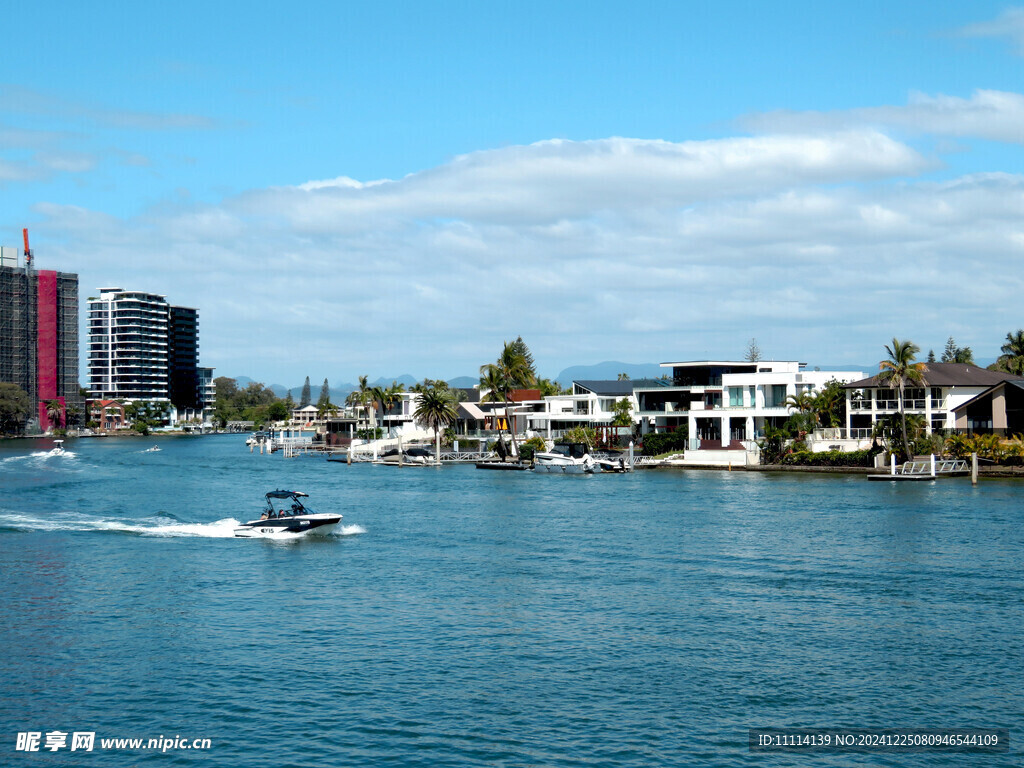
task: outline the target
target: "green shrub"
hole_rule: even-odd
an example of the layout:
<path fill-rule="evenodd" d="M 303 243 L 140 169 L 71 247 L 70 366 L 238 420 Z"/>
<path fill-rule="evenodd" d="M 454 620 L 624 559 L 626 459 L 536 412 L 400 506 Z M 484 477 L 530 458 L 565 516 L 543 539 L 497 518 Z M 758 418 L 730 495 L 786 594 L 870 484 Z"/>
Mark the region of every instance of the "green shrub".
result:
<path fill-rule="evenodd" d="M 519 445 L 520 453 L 521 458 L 525 461 L 532 461 L 535 453 L 544 451 L 546 447 L 545 441 L 539 437 L 532 437 Z"/>
<path fill-rule="evenodd" d="M 597 440 L 596 435 L 596 430 L 592 428 L 584 426 L 577 426 L 565 432 L 561 437 L 556 440 L 557 444 L 585 443 L 590 446 L 594 446 Z"/>
<path fill-rule="evenodd" d="M 685 432 L 681 431 L 670 433 L 647 434 L 643 438 L 642 451 L 642 455 L 654 456 L 677 451 L 684 451 L 687 446 L 687 437 Z"/>

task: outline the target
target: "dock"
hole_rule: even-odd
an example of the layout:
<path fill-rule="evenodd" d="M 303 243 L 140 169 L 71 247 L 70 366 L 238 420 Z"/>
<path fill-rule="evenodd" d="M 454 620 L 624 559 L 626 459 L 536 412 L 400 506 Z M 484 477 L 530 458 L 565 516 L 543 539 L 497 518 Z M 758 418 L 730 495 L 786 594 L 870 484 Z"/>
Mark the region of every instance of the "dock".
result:
<path fill-rule="evenodd" d="M 964 459 L 937 459 L 932 455 L 928 460 L 919 460 L 909 461 L 898 467 L 893 463 L 891 471 L 885 474 L 867 474 L 867 480 L 878 481 L 931 481 L 945 478 L 966 476 L 971 473 L 971 465 Z"/>

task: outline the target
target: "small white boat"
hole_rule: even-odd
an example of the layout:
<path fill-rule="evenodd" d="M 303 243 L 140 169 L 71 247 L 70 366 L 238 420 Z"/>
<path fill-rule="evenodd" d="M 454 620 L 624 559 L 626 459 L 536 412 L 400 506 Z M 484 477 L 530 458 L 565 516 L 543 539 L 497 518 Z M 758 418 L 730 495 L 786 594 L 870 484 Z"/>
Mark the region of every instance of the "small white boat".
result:
<path fill-rule="evenodd" d="M 159 446 L 155 445 L 143 451 L 144 452 L 158 452 L 162 450 Z"/>
<path fill-rule="evenodd" d="M 266 494 L 267 506 L 262 516 L 257 520 L 250 521 L 234 528 L 234 537 L 249 538 L 292 538 L 298 536 L 314 536 L 330 534 L 343 517 L 339 514 L 318 513 L 304 506 L 301 499 L 309 496 L 302 492 L 277 489 Z"/>
<path fill-rule="evenodd" d="M 534 471 L 542 473 L 585 474 L 591 474 L 600 471 L 600 465 L 589 455 L 589 447 L 584 443 L 575 443 L 564 445 L 556 445 L 549 451 L 534 453 Z"/>
<path fill-rule="evenodd" d="M 59 439 L 54 441 L 54 447 L 49 451 L 49 455 L 53 456 L 57 456 L 64 455 L 66 452 L 62 445 L 64 441 Z"/>
<path fill-rule="evenodd" d="M 413 446 L 405 449 L 401 452 L 401 463 L 404 465 L 418 465 L 422 466 L 434 463 L 433 458 L 433 452 L 426 448 Z M 379 463 L 398 465 L 400 463 L 399 452 L 397 448 L 393 448 L 380 455 Z"/>

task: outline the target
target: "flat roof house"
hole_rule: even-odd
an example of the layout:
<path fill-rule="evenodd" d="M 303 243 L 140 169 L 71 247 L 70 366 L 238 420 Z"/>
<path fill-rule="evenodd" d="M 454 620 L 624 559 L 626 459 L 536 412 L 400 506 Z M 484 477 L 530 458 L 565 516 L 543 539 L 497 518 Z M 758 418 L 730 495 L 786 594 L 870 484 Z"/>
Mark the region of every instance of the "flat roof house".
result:
<path fill-rule="evenodd" d="M 793 412 L 786 404 L 788 398 L 823 389 L 829 380 L 844 382 L 856 380 L 863 375 L 861 371 L 807 371 L 806 364 L 795 361 L 705 361 L 661 363 L 662 367 L 671 369 L 671 379 L 647 383 L 636 388 L 642 432 L 672 432 L 686 424 L 689 441 L 685 459 L 709 463 L 735 463 L 736 459 L 719 452 L 755 450 L 754 441 L 763 436 L 765 425 L 781 426 Z"/>

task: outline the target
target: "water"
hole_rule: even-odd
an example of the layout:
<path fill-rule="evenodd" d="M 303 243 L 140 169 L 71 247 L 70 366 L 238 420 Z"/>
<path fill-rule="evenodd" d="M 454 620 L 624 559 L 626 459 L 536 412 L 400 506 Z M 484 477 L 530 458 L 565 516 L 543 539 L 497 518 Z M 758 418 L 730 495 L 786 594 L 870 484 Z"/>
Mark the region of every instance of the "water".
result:
<path fill-rule="evenodd" d="M 68 441 L 69 455 L 51 458 L 47 441 L 0 444 L 0 618 L 6 650 L 0 662 L 0 747 L 5 765 L 429 766 L 960 765 L 970 759 L 989 766 L 1019 765 L 1019 746 L 1002 755 L 763 755 L 746 750 L 749 727 L 1005 727 L 1019 740 L 1024 708 L 1021 484 L 1010 481 L 869 484 L 863 477 L 649 470 L 623 476 L 558 476 L 478 471 L 471 467 L 403 468 L 250 455 L 239 436 Z M 314 509 L 344 513 L 340 534 L 321 540 L 278 542 L 233 539 L 232 524 L 258 516 L 264 491 L 279 487 L 305 490 Z M 14 751 L 18 731 L 96 731 L 94 754 Z M 99 750 L 100 737 L 211 738 L 210 751 Z"/>

